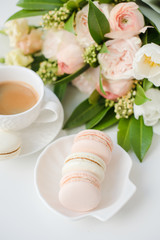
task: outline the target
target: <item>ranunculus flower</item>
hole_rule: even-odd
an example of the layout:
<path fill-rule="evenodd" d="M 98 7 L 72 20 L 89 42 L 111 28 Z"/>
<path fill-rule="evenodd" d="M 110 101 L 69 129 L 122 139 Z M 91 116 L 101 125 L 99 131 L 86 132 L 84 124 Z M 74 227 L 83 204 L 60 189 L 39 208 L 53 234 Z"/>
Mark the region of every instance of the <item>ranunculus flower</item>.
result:
<path fill-rule="evenodd" d="M 98 54 L 98 58 L 100 65 L 102 69 L 102 73 L 105 78 L 109 80 L 118 80 L 133 79 L 134 75 L 133 70 L 133 60 L 135 56 L 136 52 L 137 52 L 141 45 L 141 41 L 139 37 L 132 37 L 134 38 L 123 40 L 123 39 L 107 41 L 106 44 L 107 47 L 109 52 L 107 53 Z"/>
<path fill-rule="evenodd" d="M 138 6 L 136 3 L 132 2 L 127 2 L 129 3 L 120 3 L 118 4 L 111 10 L 109 20 L 111 31 L 110 33 L 106 34 L 107 37 L 114 38 L 120 38 L 124 39 L 129 38 L 133 36 L 137 35 L 141 32 L 145 32 L 146 28 L 144 28 L 144 24 L 145 24 L 143 15 L 141 13 L 138 8 Z"/>
<path fill-rule="evenodd" d="M 14 49 L 8 53 L 5 59 L 5 63 L 8 65 L 15 65 L 27 67 L 29 64 L 33 62 L 33 58 L 29 55 L 24 55 L 22 51 L 19 49 Z"/>
<path fill-rule="evenodd" d="M 79 76 L 72 81 L 72 84 L 76 87 L 82 92 L 86 93 L 91 94 L 92 92 L 96 87 L 96 85 L 99 80 L 99 67 L 95 68 L 90 68 Z"/>
<path fill-rule="evenodd" d="M 157 89 L 152 88 L 148 90 L 147 89 L 146 93 L 145 93 L 148 98 L 152 100 L 150 101 L 148 101 L 141 105 L 135 105 L 134 103 L 134 115 L 137 120 L 142 114 L 144 120 L 144 124 L 148 126 L 153 126 L 158 123 L 158 121 L 160 118 L 160 91 Z"/>
<path fill-rule="evenodd" d="M 99 82 L 97 84 L 96 88 L 99 93 L 105 98 L 112 100 L 116 100 L 116 99 L 125 95 L 131 90 L 133 83 L 133 81 L 131 80 L 126 80 L 112 81 L 108 81 L 103 79 L 102 83 L 104 91 L 105 91 L 106 95 L 102 93 L 100 89 Z"/>
<path fill-rule="evenodd" d="M 94 41 L 90 34 L 88 26 L 88 17 L 89 5 L 86 5 L 86 6 L 81 9 L 83 10 L 77 11 L 79 12 L 76 15 L 75 23 L 76 22 L 75 30 L 77 35 L 77 39 L 81 46 L 83 46 L 85 48 L 89 46 L 94 43 Z M 108 20 L 109 16 L 109 13 L 112 7 L 112 5 L 110 4 L 98 4 L 98 2 L 93 2 L 96 6 L 96 7 L 100 9 L 106 17 Z"/>
<path fill-rule="evenodd" d="M 22 50 L 24 54 L 32 54 L 36 52 L 41 50 L 42 46 L 42 32 L 40 30 L 34 29 L 28 34 L 24 35 L 21 39 L 17 44 L 17 48 L 18 47 Z"/>
<path fill-rule="evenodd" d="M 56 31 L 51 30 L 46 34 L 45 39 L 43 45 L 43 49 L 42 51 L 45 57 L 49 59 L 56 60 L 58 60 L 58 72 L 60 75 L 65 73 L 69 74 L 73 73 L 79 69 L 84 65 L 83 56 L 82 58 L 83 53 L 83 49 L 82 48 L 78 43 L 74 34 L 64 30 Z"/>
<path fill-rule="evenodd" d="M 133 62 L 133 66 L 134 74 L 136 79 L 140 80 L 144 78 L 148 78 L 148 80 L 152 82 L 155 86 L 160 86 L 160 46 L 157 45 L 153 43 L 151 43 L 145 45 L 138 50 L 136 54 Z"/>
<path fill-rule="evenodd" d="M 18 20 L 13 20 L 6 23 L 5 26 L 6 27 L 5 31 L 8 35 L 10 40 L 10 46 L 13 47 L 17 47 L 17 43 L 21 40 L 24 35 L 28 34 L 29 30 L 29 28 L 28 23 L 26 19 L 16 19 Z"/>

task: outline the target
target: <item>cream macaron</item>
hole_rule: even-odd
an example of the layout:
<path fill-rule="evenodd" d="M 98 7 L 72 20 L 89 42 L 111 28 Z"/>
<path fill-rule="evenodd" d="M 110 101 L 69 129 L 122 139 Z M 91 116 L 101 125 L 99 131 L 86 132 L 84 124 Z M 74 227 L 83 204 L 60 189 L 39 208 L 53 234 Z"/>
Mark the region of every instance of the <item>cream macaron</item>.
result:
<path fill-rule="evenodd" d="M 19 136 L 15 133 L 4 131 L 0 130 L 0 160 L 11 159 L 17 157 L 19 155 L 21 148 L 21 141 Z"/>
<path fill-rule="evenodd" d="M 99 180 L 101 183 L 104 179 L 106 170 L 106 165 L 103 159 L 102 159 L 94 154 L 85 152 L 75 152 L 77 153 L 70 154 L 65 160 L 64 165 L 62 169 L 62 176 L 63 176 L 70 173 L 70 172 L 77 171 L 86 171 L 90 172 L 96 176 Z"/>

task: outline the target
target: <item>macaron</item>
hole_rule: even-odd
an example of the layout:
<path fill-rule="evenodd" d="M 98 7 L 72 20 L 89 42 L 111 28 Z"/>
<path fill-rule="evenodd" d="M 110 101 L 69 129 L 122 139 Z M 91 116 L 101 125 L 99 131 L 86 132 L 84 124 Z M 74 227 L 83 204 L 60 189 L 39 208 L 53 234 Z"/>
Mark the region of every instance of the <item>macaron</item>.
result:
<path fill-rule="evenodd" d="M 21 148 L 21 144 L 20 137 L 15 133 L 4 131 L 0 130 L 0 160 L 9 159 L 15 158 L 15 157 L 19 155 Z"/>
<path fill-rule="evenodd" d="M 113 143 L 110 137 L 106 134 L 101 131 L 97 130 L 83 130 L 76 135 L 73 146 L 72 145 L 71 153 L 80 152 L 87 152 L 92 153 L 98 156 L 104 160 L 107 165 L 110 162 L 112 150 L 113 150 Z"/>
<path fill-rule="evenodd" d="M 101 183 L 104 179 L 106 170 L 106 165 L 103 159 L 94 154 L 85 152 L 77 152 L 69 155 L 65 160 L 64 165 L 62 169 L 62 176 L 63 176 L 70 173 L 70 172 L 77 171 L 86 171 L 90 172 L 96 176 L 99 180 Z"/>
<path fill-rule="evenodd" d="M 85 171 L 76 171 L 78 172 L 73 172 L 66 175 L 62 178 L 60 183 L 59 200 L 64 207 L 71 210 L 80 212 L 89 211 L 95 208 L 99 204 L 101 197 L 100 184 L 98 179 L 94 175 L 89 172 Z"/>

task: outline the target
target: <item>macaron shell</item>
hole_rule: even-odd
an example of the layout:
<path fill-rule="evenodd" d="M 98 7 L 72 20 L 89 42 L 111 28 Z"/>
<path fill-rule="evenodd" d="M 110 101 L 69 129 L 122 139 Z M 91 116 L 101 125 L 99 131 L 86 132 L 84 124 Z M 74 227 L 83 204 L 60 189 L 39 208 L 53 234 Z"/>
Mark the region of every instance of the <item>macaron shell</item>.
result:
<path fill-rule="evenodd" d="M 10 160 L 8 159 L 13 159 L 17 157 L 20 153 L 21 152 L 21 148 L 18 148 L 17 150 L 11 153 L 1 155 L 0 153 L 0 160 L 8 160 L 6 159 Z"/>
<path fill-rule="evenodd" d="M 62 205 L 67 208 L 74 211 L 82 212 L 91 210 L 95 208 L 96 208 L 100 201 L 101 197 L 100 189 L 96 187 L 93 184 L 86 182 L 82 181 L 74 181 L 64 184 L 61 188 L 59 194 L 59 199 Z"/>
<path fill-rule="evenodd" d="M 20 147 L 21 143 L 20 137 L 15 133 L 11 132 L 3 131 L 0 130 L 0 154 L 3 154 L 8 153 L 14 151 Z"/>
<path fill-rule="evenodd" d="M 75 142 L 72 147 L 71 152 L 71 153 L 80 152 L 87 152 L 92 153 L 98 156 L 104 160 L 106 164 L 110 164 L 109 163 L 111 159 L 111 152 L 105 145 L 100 142 L 99 142 L 92 140 L 86 139 L 85 141 L 83 138 L 83 140 Z"/>
<path fill-rule="evenodd" d="M 64 175 L 74 171 L 88 171 L 95 175 L 99 180 L 101 182 L 103 181 L 105 176 L 106 166 L 103 160 L 96 155 L 86 152 L 78 152 L 71 154 L 68 156 L 62 169 L 62 176 L 64 176 Z"/>
<path fill-rule="evenodd" d="M 88 129 L 89 130 L 84 130 L 78 133 L 75 138 L 75 142 L 81 140 L 85 139 L 97 141 L 99 142 L 99 141 L 105 145 L 110 149 L 111 152 L 113 148 L 113 143 L 111 138 L 106 134 L 103 132 L 98 130 Z"/>
<path fill-rule="evenodd" d="M 6 159 L 10 159 L 14 158 L 19 155 L 21 147 L 21 142 L 20 137 L 16 133 L 4 131 L 0 130 L 0 160 Z"/>

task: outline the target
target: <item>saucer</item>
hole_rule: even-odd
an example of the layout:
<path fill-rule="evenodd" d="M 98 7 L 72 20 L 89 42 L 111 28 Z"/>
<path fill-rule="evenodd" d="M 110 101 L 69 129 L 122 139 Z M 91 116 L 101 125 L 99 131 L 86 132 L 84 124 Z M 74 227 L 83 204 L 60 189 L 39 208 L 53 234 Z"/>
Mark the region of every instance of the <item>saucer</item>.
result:
<path fill-rule="evenodd" d="M 62 106 L 59 100 L 55 94 L 49 89 L 45 87 L 44 103 L 49 101 L 53 101 L 59 104 L 60 110 L 60 114 L 58 118 L 55 122 L 47 123 L 39 123 L 35 121 L 33 124 L 28 127 L 24 129 L 19 131 L 19 134 L 21 138 L 22 144 L 21 148 L 21 152 L 19 156 L 20 157 L 35 153 L 36 152 L 42 149 L 54 139 L 58 134 L 62 128 L 64 117 L 63 107 Z"/>
<path fill-rule="evenodd" d="M 112 157 L 111 161 L 107 169 L 106 176 L 102 184 L 102 198 L 100 204 L 93 211 L 85 212 L 77 212 L 69 210 L 63 207 L 59 201 L 58 197 L 60 180 L 62 176 L 61 171 L 64 163 L 64 159 L 69 155 L 74 139 L 75 135 L 72 135 L 64 137 L 58 139 L 52 143 L 42 152 L 37 161 L 35 168 L 34 176 L 35 180 L 35 186 L 38 194 L 40 198 L 43 202 L 53 213 L 57 213 L 70 219 L 74 220 L 89 216 L 94 217 L 102 221 L 106 221 L 122 208 L 123 205 L 131 198 L 134 193 L 136 189 L 135 185 L 130 181 L 129 176 L 130 171 L 132 166 L 132 161 L 129 155 L 118 145 L 113 140 L 114 146 Z"/>

